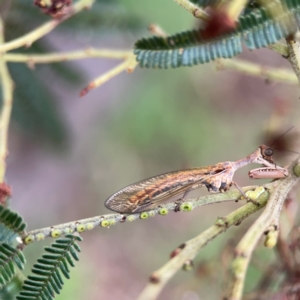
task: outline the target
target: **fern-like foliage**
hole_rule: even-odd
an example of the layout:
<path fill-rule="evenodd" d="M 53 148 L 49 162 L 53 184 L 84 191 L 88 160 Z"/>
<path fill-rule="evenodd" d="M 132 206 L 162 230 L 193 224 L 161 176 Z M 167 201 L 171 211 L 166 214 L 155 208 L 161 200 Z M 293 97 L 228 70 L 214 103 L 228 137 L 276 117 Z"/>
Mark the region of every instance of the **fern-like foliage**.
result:
<path fill-rule="evenodd" d="M 24 282 L 22 289 L 16 299 L 21 300 L 47 300 L 55 298 L 55 294 L 59 294 L 64 284 L 62 274 L 68 279 L 70 278 L 69 273 L 69 265 L 74 267 L 74 260 L 78 261 L 77 252 L 81 251 L 76 241 L 82 241 L 81 237 L 77 235 L 73 235 L 69 234 L 64 237 L 57 240 L 49 247 L 45 247 L 46 254 L 43 255 L 34 266 L 32 270 L 33 275 L 29 275 L 28 278 Z"/>
<path fill-rule="evenodd" d="M 188 31 L 180 33 L 167 37 L 153 37 L 137 41 L 134 50 L 141 67 L 154 68 L 175 68 L 183 66 L 190 66 L 209 62 L 219 58 L 230 58 L 238 54 L 242 51 L 242 42 L 244 42 L 249 49 L 256 49 L 270 45 L 287 36 L 297 31 L 300 25 L 300 0 L 281 0 L 284 9 L 278 12 L 275 19 L 268 13 L 279 4 L 275 1 L 270 1 L 267 7 L 259 7 L 246 10 L 239 18 L 236 29 L 229 34 L 209 40 L 203 38 L 199 30 Z M 213 3 L 213 1 L 200 0 L 196 2 L 204 6 Z"/>
<path fill-rule="evenodd" d="M 209 6 L 213 7 L 214 6 L 217 4 L 218 4 L 219 0 L 189 0 L 190 2 L 195 4 L 201 8 L 202 9 L 203 9 Z M 256 6 L 257 6 L 257 4 L 255 0 L 250 0 L 248 4 L 247 8 L 252 8 Z"/>
<path fill-rule="evenodd" d="M 219 1 L 217 0 L 190 0 L 190 2 L 195 4 L 199 6 L 199 7 L 203 9 L 204 8 L 208 6 L 212 6 L 217 5 L 215 4 Z"/>
<path fill-rule="evenodd" d="M 22 234 L 26 227 L 26 225 L 23 221 L 22 217 L 17 214 L 18 213 L 13 212 L 9 209 L 2 206 L 0 206 L 0 242 L 9 244 L 10 245 L 15 245 L 16 239 L 16 237 L 20 236 Z"/>
<path fill-rule="evenodd" d="M 209 42 L 203 42 L 199 33 L 196 29 L 192 31 L 184 32 L 166 38 L 160 37 L 154 37 L 147 39 L 142 39 L 135 44 L 136 47 L 135 52 L 137 59 L 140 63 L 141 67 L 154 68 L 170 68 L 168 67 L 176 68 L 182 66 L 189 66 L 206 63 L 221 57 L 226 58 L 230 58 L 236 55 L 242 51 L 242 45 L 239 37 L 230 36 L 221 40 L 217 40 Z"/>
<path fill-rule="evenodd" d="M 16 273 L 15 265 L 17 265 L 19 269 L 23 270 L 24 269 L 24 265 L 26 261 L 22 251 L 19 250 L 5 243 L 1 243 L 3 244 L 0 244 L 0 289 L 2 289 L 4 285 L 5 285 L 10 282 Z"/>

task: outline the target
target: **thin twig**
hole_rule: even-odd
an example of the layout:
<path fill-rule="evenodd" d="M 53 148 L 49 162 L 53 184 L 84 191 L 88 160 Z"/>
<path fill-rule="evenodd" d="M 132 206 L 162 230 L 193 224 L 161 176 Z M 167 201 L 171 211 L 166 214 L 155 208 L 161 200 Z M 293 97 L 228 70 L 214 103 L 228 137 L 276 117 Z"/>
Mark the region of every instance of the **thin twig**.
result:
<path fill-rule="evenodd" d="M 67 19 L 73 16 L 83 10 L 88 8 L 92 6 L 92 5 L 95 0 L 82 0 L 75 3 L 71 10 L 69 14 L 60 19 L 56 19 L 52 20 L 37 28 L 29 33 L 22 36 L 16 39 L 6 43 L 2 45 L 0 45 L 0 53 L 2 52 L 3 53 L 8 51 L 14 49 L 25 46 L 27 47 L 31 46 L 31 44 L 40 38 L 44 36 L 50 32 L 55 28 L 61 23 Z"/>
<path fill-rule="evenodd" d="M 166 284 L 175 273 L 180 270 L 186 261 L 194 259 L 197 254 L 204 246 L 218 235 L 227 230 L 228 228 L 241 222 L 248 216 L 254 213 L 263 207 L 267 202 L 269 195 L 267 191 L 263 190 L 259 197 L 255 199 L 259 204 L 259 206 L 252 203 L 249 203 L 241 207 L 223 218 L 218 219 L 215 225 L 213 225 L 196 237 L 186 242 L 178 248 L 182 249 L 177 255 L 170 260 L 162 267 L 151 275 L 150 281 L 136 300 L 152 300 L 156 299 L 158 295 Z M 268 184 L 269 190 L 272 190 L 271 184 Z"/>
<path fill-rule="evenodd" d="M 133 71 L 138 64 L 138 63 L 135 58 L 135 54 L 131 54 L 125 61 L 113 68 L 108 71 L 92 81 L 80 92 L 80 96 L 85 96 L 89 91 L 98 87 L 108 81 L 122 72 L 126 70 L 130 73 L 133 72 Z"/>
<path fill-rule="evenodd" d="M 161 37 L 167 37 L 167 33 L 160 26 L 156 24 L 150 24 L 148 27 L 148 29 L 153 35 Z"/>
<path fill-rule="evenodd" d="M 247 0 L 233 0 L 227 3 L 228 7 L 227 10 L 228 10 L 228 14 L 233 20 L 237 20 L 239 17 L 239 16 L 245 8 L 245 7 L 249 1 Z"/>
<path fill-rule="evenodd" d="M 246 234 L 245 234 L 236 248 L 236 257 L 232 263 L 232 278 L 230 283 L 229 281 L 229 288 L 228 295 L 226 299 L 231 300 L 241 300 L 246 273 L 252 253 L 260 238 L 268 228 L 278 222 L 278 219 L 284 202 L 290 190 L 299 179 L 300 173 L 300 157 L 288 168 L 290 174 L 287 178 L 277 181 L 277 184 L 271 194 L 270 198 L 264 211 L 261 215 L 249 229 Z"/>
<path fill-rule="evenodd" d="M 288 57 L 289 55 L 289 50 L 286 44 L 280 43 L 282 42 L 276 42 L 278 43 L 268 45 L 267 47 L 272 50 L 276 52 L 284 57 Z"/>
<path fill-rule="evenodd" d="M 298 85 L 298 81 L 297 77 L 294 72 L 286 69 L 280 68 L 274 68 L 270 67 L 262 66 L 258 64 L 238 59 L 219 59 L 216 65 L 218 70 L 229 69 L 235 70 L 246 74 L 264 78 L 271 81 L 277 81 L 289 84 Z"/>
<path fill-rule="evenodd" d="M 31 66 L 35 64 L 52 63 L 67 61 L 76 60 L 87 58 L 97 58 L 122 59 L 126 59 L 132 55 L 132 50 L 123 50 L 103 49 L 87 48 L 87 49 L 69 52 L 59 53 L 37 54 L 31 54 L 25 55 L 27 54 L 8 53 L 3 56 L 4 60 L 8 62 L 18 63 L 23 62 L 27 63 Z"/>
<path fill-rule="evenodd" d="M 34 230 L 27 233 L 23 238 L 26 245 L 35 241 L 39 241 L 49 237 L 55 238 L 61 235 L 74 232 L 81 232 L 93 229 L 99 226 L 102 227 L 108 227 L 117 223 L 121 223 L 127 221 L 134 221 L 138 219 L 145 219 L 159 215 L 165 215 L 169 212 L 177 209 L 177 204 L 173 203 L 168 203 L 147 212 L 137 213 L 128 215 L 124 214 L 110 214 L 102 215 L 53 226 Z M 183 211 L 189 211 L 196 207 L 228 201 L 236 201 L 241 195 L 238 190 L 233 189 L 228 191 L 225 193 L 210 194 L 206 196 L 203 196 L 186 200 L 182 205 L 188 209 L 183 209 Z M 246 192 L 255 188 L 255 186 L 249 186 L 242 189 Z"/>
<path fill-rule="evenodd" d="M 194 17 L 204 20 L 204 21 L 208 21 L 209 19 L 209 15 L 203 10 L 194 4 L 187 0 L 174 0 L 175 2 L 191 13 Z"/>
<path fill-rule="evenodd" d="M 6 169 L 6 157 L 8 152 L 7 147 L 8 134 L 8 130 L 11 114 L 13 98 L 13 83 L 11 78 L 5 61 L 0 53 L 0 77 L 2 89 L 2 104 L 0 116 L 0 183 L 3 183 L 5 175 Z M 4 25 L 0 16 L 0 45 L 4 43 Z"/>
<path fill-rule="evenodd" d="M 290 37 L 286 39 L 287 45 L 289 52 L 288 60 L 289 60 L 298 79 L 299 84 L 300 82 L 300 41 L 298 41 Z"/>

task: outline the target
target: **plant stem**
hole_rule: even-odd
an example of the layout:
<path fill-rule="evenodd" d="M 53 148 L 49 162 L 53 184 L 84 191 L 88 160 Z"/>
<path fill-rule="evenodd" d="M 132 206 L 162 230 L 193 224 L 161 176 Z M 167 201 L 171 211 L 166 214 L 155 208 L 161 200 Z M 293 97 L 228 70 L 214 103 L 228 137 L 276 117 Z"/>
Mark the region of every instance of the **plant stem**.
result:
<path fill-rule="evenodd" d="M 180 252 L 176 256 L 171 259 L 162 267 L 151 275 L 150 281 L 136 300 L 152 300 L 156 299 L 158 295 L 166 284 L 182 267 L 186 261 L 194 259 L 194 258 L 203 247 L 217 236 L 225 231 L 232 226 L 238 224 L 248 216 L 254 213 L 263 207 L 267 202 L 269 195 L 265 190 L 255 201 L 259 202 L 259 206 L 251 203 L 246 204 L 233 212 L 222 218 L 219 218 L 216 223 L 194 238 L 184 243 Z"/>
<path fill-rule="evenodd" d="M 132 50 L 123 50 L 103 49 L 87 48 L 87 49 L 70 52 L 60 53 L 37 54 L 33 54 L 25 55 L 27 54 L 8 53 L 3 56 L 4 60 L 8 62 L 18 63 L 23 62 L 27 63 L 30 65 L 48 63 L 53 63 L 66 61 L 77 60 L 87 58 L 97 58 L 102 57 L 100 58 L 121 59 L 125 59 L 132 55 Z"/>
<path fill-rule="evenodd" d="M 166 212 L 173 211 L 177 208 L 177 204 L 173 202 L 174 203 L 168 203 L 145 213 L 137 213 L 128 215 L 124 214 L 110 214 L 97 216 L 90 218 L 84 219 L 62 224 L 35 230 L 29 232 L 24 235 L 23 239 L 26 245 L 35 241 L 39 241 L 49 237 L 55 238 L 57 233 L 63 235 L 63 234 L 72 233 L 76 231 L 82 232 L 86 230 L 90 230 L 95 228 L 99 226 L 102 227 L 108 227 L 117 223 L 121 223 L 125 221 L 134 221 L 138 219 L 144 219 L 154 216 L 159 215 L 162 208 L 164 208 L 168 211 Z M 227 191 L 226 193 L 209 194 L 209 195 L 196 198 L 192 198 L 185 201 L 185 203 L 191 203 L 194 208 L 200 206 L 228 201 L 236 201 L 241 195 L 239 191 L 235 189 Z M 255 188 L 255 186 L 250 186 L 243 188 L 243 191 L 246 192 Z M 143 218 L 142 215 L 147 217 Z M 54 236 L 53 233 L 56 233 Z"/>
<path fill-rule="evenodd" d="M 289 175 L 286 179 L 279 180 L 272 193 L 264 211 L 261 215 L 249 229 L 243 237 L 235 250 L 236 256 L 232 263 L 232 275 L 231 282 L 229 282 L 229 290 L 227 300 L 241 300 L 246 273 L 251 256 L 260 238 L 264 233 L 271 226 L 277 225 L 283 204 L 288 194 L 291 189 L 299 179 L 300 173 L 300 157 L 289 167 Z"/>
<path fill-rule="evenodd" d="M 298 85 L 298 81 L 297 77 L 294 72 L 286 69 L 280 68 L 275 68 L 262 66 L 258 64 L 253 63 L 238 59 L 219 59 L 216 64 L 218 70 L 229 69 L 235 70 L 246 74 L 264 78 L 271 81 L 277 81 L 289 84 Z"/>
<path fill-rule="evenodd" d="M 88 84 L 80 93 L 81 96 L 85 96 L 89 91 L 96 88 L 100 86 L 111 79 L 112 78 L 116 76 L 122 72 L 128 69 L 128 72 L 131 73 L 138 64 L 138 63 L 135 59 L 134 53 L 133 55 L 131 52 L 131 56 L 130 56 L 123 62 L 119 64 L 105 73 L 101 75 Z"/>
<path fill-rule="evenodd" d="M 13 83 L 10 76 L 8 68 L 4 59 L 0 53 L 0 76 L 2 92 L 2 105 L 0 115 L 0 183 L 3 183 L 5 175 L 6 169 L 6 159 L 8 151 L 7 149 L 8 137 L 8 131 L 11 114 L 13 98 Z M 4 43 L 4 25 L 0 16 L 0 45 Z"/>
<path fill-rule="evenodd" d="M 194 16 L 197 18 L 201 19 L 205 21 L 208 21 L 209 19 L 209 15 L 203 10 L 194 4 L 187 0 L 174 0 L 174 1 L 188 11 Z"/>
<path fill-rule="evenodd" d="M 31 44 L 37 40 L 50 32 L 55 28 L 61 23 L 67 19 L 78 13 L 83 10 L 88 8 L 92 6 L 92 5 L 95 0 L 81 0 L 76 3 L 72 8 L 69 14 L 60 19 L 56 19 L 52 20 L 37 28 L 29 33 L 9 42 L 0 45 L 0 53 L 6 52 L 23 46 L 27 47 L 31 46 Z"/>
<path fill-rule="evenodd" d="M 300 42 L 292 38 L 288 38 L 286 39 L 288 50 L 289 50 L 289 54 L 288 58 L 298 79 L 299 84 L 300 82 Z"/>

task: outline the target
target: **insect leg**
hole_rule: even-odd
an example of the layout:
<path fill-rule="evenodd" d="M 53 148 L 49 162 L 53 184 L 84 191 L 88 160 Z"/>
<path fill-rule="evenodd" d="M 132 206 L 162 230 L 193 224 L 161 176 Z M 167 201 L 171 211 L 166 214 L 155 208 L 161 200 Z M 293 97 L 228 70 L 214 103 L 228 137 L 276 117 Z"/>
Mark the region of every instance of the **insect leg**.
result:
<path fill-rule="evenodd" d="M 260 205 L 259 204 L 257 201 L 253 200 L 246 196 L 244 192 L 239 186 L 236 182 L 232 181 L 232 184 L 236 185 L 235 186 L 246 200 L 248 201 L 246 202 L 251 202 L 256 205 Z M 238 200 L 235 201 L 238 202 Z"/>
<path fill-rule="evenodd" d="M 250 170 L 248 174 L 250 178 L 255 179 L 266 178 L 271 179 L 275 179 L 284 178 L 288 176 L 288 170 L 284 168 L 280 167 L 273 168 L 267 167 L 261 167 L 263 168 L 259 168 Z"/>
<path fill-rule="evenodd" d="M 191 190 L 193 190 L 193 187 L 192 186 L 190 187 L 186 190 L 185 191 L 183 194 L 183 196 L 179 199 L 175 201 L 176 206 L 174 210 L 176 212 L 180 211 L 180 205 L 184 202 L 186 197 Z"/>

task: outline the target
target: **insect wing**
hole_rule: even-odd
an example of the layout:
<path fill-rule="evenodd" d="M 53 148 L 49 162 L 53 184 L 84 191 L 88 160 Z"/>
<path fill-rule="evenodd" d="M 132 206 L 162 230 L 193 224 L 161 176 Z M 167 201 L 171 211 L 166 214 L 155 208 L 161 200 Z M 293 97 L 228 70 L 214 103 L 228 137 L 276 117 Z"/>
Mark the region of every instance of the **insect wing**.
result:
<path fill-rule="evenodd" d="M 185 181 L 174 181 L 174 176 L 182 171 L 177 171 L 169 173 L 163 174 L 146 179 L 130 185 L 120 190 L 114 194 L 105 201 L 105 206 L 109 209 L 117 212 L 126 213 L 132 213 L 142 211 L 144 211 L 146 207 L 149 209 L 158 203 L 163 201 L 167 199 L 172 196 L 182 192 L 193 184 L 193 182 L 189 183 Z"/>
<path fill-rule="evenodd" d="M 134 213 L 148 210 L 154 207 L 159 203 L 164 201 L 176 195 L 184 192 L 189 189 L 194 189 L 204 184 L 207 178 L 220 173 L 219 168 L 217 173 L 212 167 L 204 167 L 202 168 L 197 168 L 171 172 L 152 177 L 130 185 L 120 190 L 108 198 L 105 202 L 106 207 L 111 210 L 122 213 Z"/>

